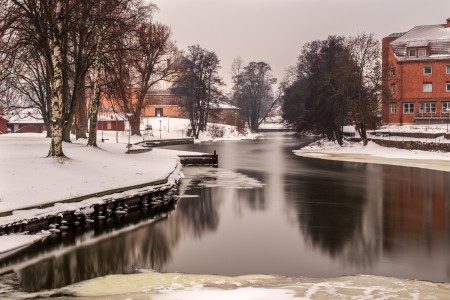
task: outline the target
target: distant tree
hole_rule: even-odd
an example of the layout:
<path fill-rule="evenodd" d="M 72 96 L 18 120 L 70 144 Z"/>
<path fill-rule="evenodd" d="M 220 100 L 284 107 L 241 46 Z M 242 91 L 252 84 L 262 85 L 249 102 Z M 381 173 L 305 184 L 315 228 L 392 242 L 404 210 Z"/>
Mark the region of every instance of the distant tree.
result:
<path fill-rule="evenodd" d="M 342 128 L 348 118 L 348 110 L 350 101 L 354 95 L 355 86 L 352 81 L 356 73 L 355 65 L 343 37 L 330 36 L 327 40 L 310 42 L 303 47 L 296 70 L 296 79 L 290 84 L 284 85 L 284 92 L 282 108 L 284 119 L 302 133 L 309 132 L 322 135 L 342 145 L 343 139 Z"/>
<path fill-rule="evenodd" d="M 197 139 L 201 130 L 205 132 L 212 106 L 222 95 L 220 88 L 223 84 L 222 79 L 218 76 L 218 71 L 220 67 L 220 61 L 215 53 L 202 48 L 198 45 L 188 47 L 188 52 L 182 57 L 181 64 L 182 72 L 177 81 L 174 90 L 179 95 L 184 97 L 184 106 L 188 112 L 193 135 Z"/>
<path fill-rule="evenodd" d="M 273 99 L 272 84 L 276 83 L 276 79 L 270 76 L 270 72 L 271 68 L 266 62 L 251 62 L 237 73 L 237 67 L 234 77 L 233 97 L 235 102 L 240 109 L 241 118 L 243 118 L 247 123 L 249 127 L 253 132 L 258 130 L 261 118 L 265 115 L 266 111 Z"/>
<path fill-rule="evenodd" d="M 374 34 L 366 34 L 364 33 L 357 36 L 348 38 L 347 41 L 347 46 L 349 50 L 356 69 L 356 73 L 352 82 L 354 86 L 355 93 L 352 98 L 350 106 L 350 118 L 353 122 L 365 146 L 368 142 L 366 130 L 369 122 L 376 125 L 376 120 L 378 116 L 380 100 L 382 91 L 382 83 L 381 50 L 379 41 L 374 36 Z"/>

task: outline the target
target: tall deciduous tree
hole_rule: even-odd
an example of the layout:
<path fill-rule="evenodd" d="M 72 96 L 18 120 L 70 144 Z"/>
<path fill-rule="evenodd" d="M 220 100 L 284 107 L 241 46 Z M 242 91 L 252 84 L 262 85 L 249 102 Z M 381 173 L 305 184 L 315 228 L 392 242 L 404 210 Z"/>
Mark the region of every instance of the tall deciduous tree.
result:
<path fill-rule="evenodd" d="M 342 144 L 343 138 L 342 128 L 347 120 L 349 103 L 354 94 L 354 85 L 352 81 L 355 75 L 355 66 L 345 45 L 343 37 L 330 36 L 327 40 L 319 41 L 314 41 L 305 45 L 302 50 L 297 67 L 296 73 L 297 79 L 285 87 L 282 107 L 283 111 L 283 118 L 300 132 L 310 132 L 325 136 L 329 139 Z"/>
<path fill-rule="evenodd" d="M 241 117 L 245 120 L 252 131 L 257 131 L 262 117 L 263 117 L 273 99 L 272 84 L 276 83 L 276 79 L 270 75 L 270 66 L 264 62 L 251 62 L 241 70 L 239 68 L 239 61 L 235 61 L 234 68 L 235 75 L 233 77 L 234 81 L 233 96 L 235 102 L 240 109 Z"/>
<path fill-rule="evenodd" d="M 374 36 L 374 34 L 366 34 L 364 33 L 357 36 L 348 38 L 347 41 L 347 46 L 349 50 L 356 69 L 356 73 L 353 81 L 355 94 L 352 98 L 350 109 L 350 117 L 353 122 L 362 140 L 364 145 L 367 145 L 368 140 L 366 131 L 369 123 L 376 127 L 376 121 L 378 114 L 382 89 L 381 47 L 379 42 Z"/>
<path fill-rule="evenodd" d="M 51 138 L 51 144 L 48 155 L 55 157 L 64 157 L 62 146 L 62 141 L 63 124 L 62 120 L 63 108 L 63 85 L 64 55 L 62 47 L 64 25 L 63 27 L 64 19 L 63 0 L 56 0 L 55 15 L 56 20 L 53 29 L 53 37 L 51 46 L 52 48 L 52 54 L 51 56 L 53 68 L 53 75 L 51 81 L 51 111 L 50 116 Z"/>
<path fill-rule="evenodd" d="M 222 95 L 220 88 L 223 84 L 222 79 L 218 76 L 218 71 L 220 67 L 220 61 L 215 52 L 206 50 L 198 45 L 188 46 L 188 51 L 184 56 L 181 63 L 183 72 L 176 82 L 175 92 L 184 97 L 184 102 L 183 104 L 188 112 L 193 136 L 198 139 L 200 131 L 205 131 L 208 121 L 209 114 L 211 113 L 211 107 L 218 99 Z"/>
<path fill-rule="evenodd" d="M 106 91 L 109 95 L 123 112 L 131 114 L 129 119 L 131 127 L 131 134 L 136 135 L 141 135 L 140 130 L 140 124 L 141 114 L 145 104 L 146 96 L 151 87 L 164 80 L 171 81 L 179 70 L 179 63 L 177 51 L 174 43 L 171 39 L 171 29 L 167 26 L 147 19 L 138 26 L 134 31 L 132 37 L 126 37 L 118 43 L 122 45 L 108 57 L 107 76 L 108 85 Z"/>

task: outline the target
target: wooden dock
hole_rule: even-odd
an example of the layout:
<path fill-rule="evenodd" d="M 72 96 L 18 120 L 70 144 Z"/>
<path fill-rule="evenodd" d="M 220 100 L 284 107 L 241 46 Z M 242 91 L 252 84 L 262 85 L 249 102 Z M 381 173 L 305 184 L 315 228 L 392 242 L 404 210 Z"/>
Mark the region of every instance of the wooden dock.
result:
<path fill-rule="evenodd" d="M 179 139 L 165 139 L 161 140 L 156 139 L 148 140 L 144 140 L 140 142 L 135 143 L 135 145 L 140 145 L 146 147 L 158 147 L 174 145 L 187 144 L 194 144 L 194 138 L 183 138 Z"/>
<path fill-rule="evenodd" d="M 178 155 L 183 166 L 209 166 L 213 167 L 218 168 L 218 164 L 219 158 L 215 150 L 213 154 L 188 155 Z"/>

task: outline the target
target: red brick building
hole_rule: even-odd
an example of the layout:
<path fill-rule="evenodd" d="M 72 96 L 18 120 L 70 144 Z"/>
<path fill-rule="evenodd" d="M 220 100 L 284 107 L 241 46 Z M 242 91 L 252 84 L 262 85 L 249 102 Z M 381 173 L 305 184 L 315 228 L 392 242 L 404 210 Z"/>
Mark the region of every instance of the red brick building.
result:
<path fill-rule="evenodd" d="M 3 116 L 3 107 L 0 106 L 0 134 L 6 134 L 7 132 L 7 123 L 8 123 L 6 119 Z"/>
<path fill-rule="evenodd" d="M 450 111 L 450 17 L 445 24 L 417 26 L 405 33 L 398 33 L 392 34 L 382 40 L 382 57 L 384 78 L 383 82 L 384 86 L 389 92 L 390 96 L 384 96 L 382 106 L 382 116 L 384 124 L 440 124 L 448 122 Z"/>

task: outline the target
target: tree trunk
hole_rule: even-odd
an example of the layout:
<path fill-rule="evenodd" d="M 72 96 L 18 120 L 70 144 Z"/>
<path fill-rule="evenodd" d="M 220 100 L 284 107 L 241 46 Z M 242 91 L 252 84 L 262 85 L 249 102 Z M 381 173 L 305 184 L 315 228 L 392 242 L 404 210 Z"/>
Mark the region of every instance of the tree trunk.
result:
<path fill-rule="evenodd" d="M 133 114 L 129 119 L 131 131 L 131 135 L 136 135 L 141 136 L 140 127 L 140 118 L 139 116 L 135 116 L 135 114 Z"/>
<path fill-rule="evenodd" d="M 100 104 L 100 84 L 101 62 L 101 57 L 102 37 L 102 33 L 99 33 L 98 38 L 95 56 L 94 68 L 93 81 L 93 96 L 90 107 L 90 120 L 88 144 L 86 145 L 97 147 L 97 134 L 98 112 Z"/>
<path fill-rule="evenodd" d="M 84 88 L 80 91 L 80 93 L 78 97 L 78 103 L 76 119 L 77 119 L 76 126 L 76 136 L 77 140 L 79 138 L 86 139 L 87 137 L 86 133 L 88 128 L 88 119 L 87 114 L 86 97 L 85 93 Z"/>
<path fill-rule="evenodd" d="M 56 3 L 56 23 L 53 41 L 53 46 L 52 61 L 54 69 L 52 80 L 51 112 L 50 126 L 51 132 L 51 144 L 48 156 L 53 157 L 65 157 L 62 147 L 62 128 L 63 92 L 63 58 L 61 44 L 63 28 L 63 20 L 64 16 L 63 11 L 63 0 L 58 0 Z"/>

